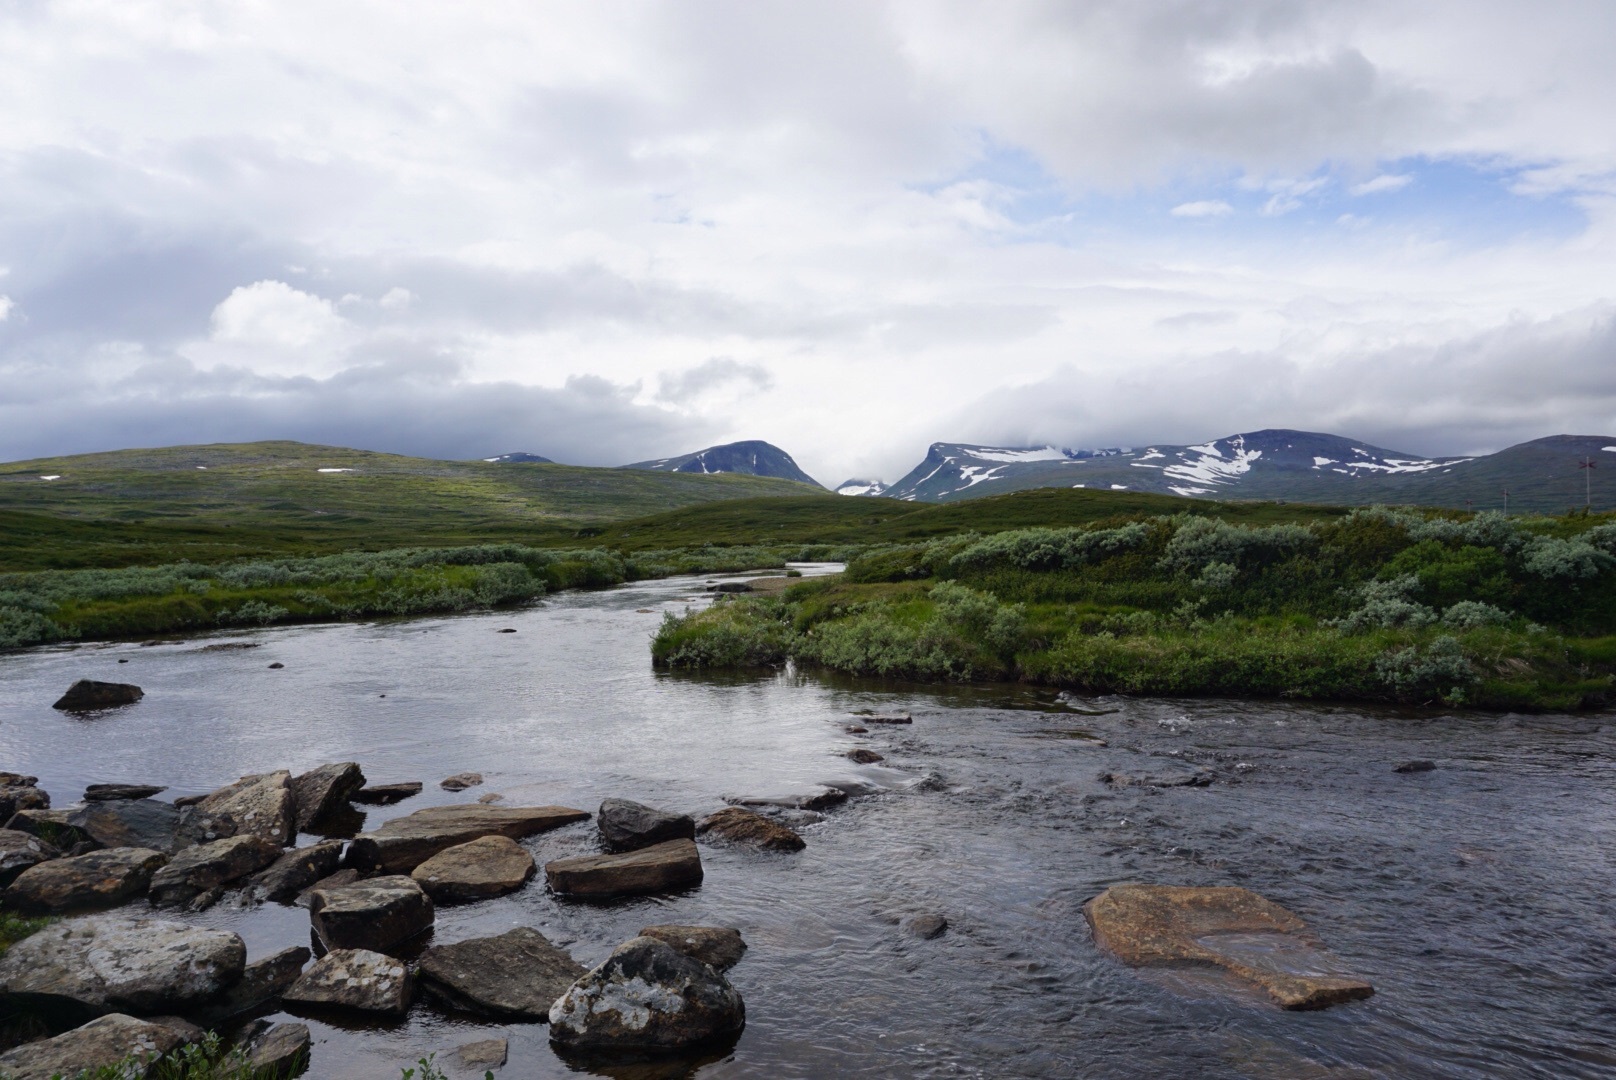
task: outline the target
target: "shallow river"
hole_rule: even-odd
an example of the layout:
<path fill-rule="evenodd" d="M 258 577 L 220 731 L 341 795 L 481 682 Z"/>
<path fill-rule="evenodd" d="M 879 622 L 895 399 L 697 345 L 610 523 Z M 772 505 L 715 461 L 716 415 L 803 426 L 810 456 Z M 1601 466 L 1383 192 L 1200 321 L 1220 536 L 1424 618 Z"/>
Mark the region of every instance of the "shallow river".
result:
<path fill-rule="evenodd" d="M 945 689 L 785 674 L 723 679 L 657 675 L 646 646 L 661 613 L 700 593 L 700 578 L 560 595 L 523 611 L 375 624 L 278 629 L 178 644 L 43 649 L 0 656 L 0 768 L 35 774 L 61 807 L 92 781 L 170 784 L 166 798 L 210 790 L 245 773 L 356 759 L 372 781 L 426 780 L 422 796 L 369 814 L 369 821 L 499 791 L 509 804 L 556 803 L 591 810 L 612 796 L 703 815 L 729 795 L 784 794 L 839 780 L 880 789 L 803 826 L 805 852 L 770 856 L 703 844 L 705 883 L 683 895 L 591 906 L 557 902 L 538 881 L 507 899 L 438 910 L 438 943 L 534 925 L 590 966 L 649 922 L 738 926 L 751 947 L 731 975 L 748 1005 L 745 1036 L 717 1060 L 617 1076 L 786 1077 L 1587 1077 L 1616 1075 L 1616 730 L 1611 718 L 1413 715 L 1261 703 L 1104 698 L 1070 701 L 1016 687 Z M 1319 1013 L 1286 1013 L 1218 978 L 1147 975 L 1122 967 L 1093 948 L 1081 905 L 1112 883 L 1247 885 L 1298 913 L 1377 995 Z M 421 1004 L 399 1025 L 343 1028 L 315 1020 L 312 1077 L 397 1079 L 401 1065 L 482 1037 L 510 1038 L 509 1078 L 578 1075 L 549 1050 L 544 1026 L 484 1024 Z M 241 932 L 252 956 L 309 940 L 307 912 L 296 907 L 243 908 L 227 901 L 192 920 Z M 76 677 L 138 682 L 143 702 L 89 719 L 54 712 L 48 704 Z M 1205 788 L 1108 789 L 1101 772 L 1173 765 L 1173 758 L 1211 765 L 1217 781 Z M 594 851 L 592 824 L 526 840 L 538 861 Z M 911 711 L 914 724 L 849 735 L 850 713 L 866 709 Z M 932 911 L 948 917 L 948 933 L 928 942 L 904 934 L 900 920 Z M 486 785 L 451 795 L 435 782 L 466 770 L 484 773 Z M 855 766 L 843 756 L 857 745 L 887 755 L 883 765 Z M 1434 758 L 1435 772 L 1395 774 L 1395 762 Z M 202 651 L 222 641 L 256 641 L 256 649 Z"/>

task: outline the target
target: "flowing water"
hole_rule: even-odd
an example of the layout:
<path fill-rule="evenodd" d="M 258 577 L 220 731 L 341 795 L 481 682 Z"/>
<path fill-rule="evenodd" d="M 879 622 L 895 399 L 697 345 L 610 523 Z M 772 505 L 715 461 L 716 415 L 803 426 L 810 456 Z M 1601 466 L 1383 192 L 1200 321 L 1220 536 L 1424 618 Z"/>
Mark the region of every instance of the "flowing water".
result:
<path fill-rule="evenodd" d="M 701 579 L 678 579 L 554 597 L 524 611 L 374 624 L 275 629 L 178 644 L 47 648 L 0 657 L 0 768 L 36 774 L 61 806 L 92 781 L 168 783 L 167 797 L 204 792 L 245 773 L 357 759 L 372 781 L 426 780 L 421 797 L 370 812 L 368 822 L 499 791 L 509 804 L 555 803 L 593 810 L 604 797 L 623 797 L 702 815 L 731 795 L 779 795 L 837 782 L 872 792 L 801 826 L 809 847 L 796 855 L 761 854 L 704 844 L 705 882 L 685 894 L 600 905 L 560 903 L 538 881 L 509 898 L 438 910 L 438 943 L 534 925 L 590 966 L 650 922 L 738 926 L 751 947 L 730 976 L 745 997 L 749 1022 L 738 1044 L 712 1059 L 641 1071 L 567 1065 L 551 1052 L 543 1025 L 486 1024 L 421 1003 L 400 1024 L 342 1026 L 317 1018 L 311 1077 L 398 1078 L 401 1064 L 484 1037 L 510 1038 L 509 1078 L 578 1075 L 742 1077 L 1587 1077 L 1616 1075 L 1616 729 L 1609 717 L 1417 715 L 1268 703 L 1060 697 L 1019 687 L 936 688 L 787 673 L 713 679 L 653 673 L 646 645 L 661 613 L 700 595 Z M 1130 881 L 1246 885 L 1300 914 L 1348 968 L 1375 984 L 1373 999 L 1314 1013 L 1287 1013 L 1218 975 L 1132 971 L 1094 949 L 1081 905 L 1110 884 Z M 310 940 L 306 910 L 226 903 L 188 919 L 241 932 L 252 956 Z M 86 718 L 57 713 L 48 704 L 76 677 L 138 682 L 147 692 L 140 704 Z M 1113 788 L 1100 774 L 1170 771 L 1188 761 L 1213 770 L 1210 787 Z M 591 824 L 526 840 L 538 860 L 595 851 Z M 858 710 L 911 711 L 914 724 L 846 732 Z M 905 934 L 900 922 L 921 912 L 946 915 L 950 930 L 929 942 Z M 435 781 L 463 770 L 484 773 L 486 785 L 451 795 Z M 859 745 L 887 756 L 879 765 L 854 765 L 844 755 Z M 1436 771 L 1399 775 L 1395 763 L 1434 758 Z M 229 640 L 258 643 L 251 649 L 203 649 Z"/>

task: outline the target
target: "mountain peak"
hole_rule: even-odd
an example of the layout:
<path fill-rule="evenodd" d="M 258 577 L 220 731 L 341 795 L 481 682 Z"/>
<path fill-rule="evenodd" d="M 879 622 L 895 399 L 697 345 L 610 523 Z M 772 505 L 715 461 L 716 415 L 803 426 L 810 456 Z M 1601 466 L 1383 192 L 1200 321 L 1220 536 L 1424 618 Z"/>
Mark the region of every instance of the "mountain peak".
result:
<path fill-rule="evenodd" d="M 658 471 L 708 474 L 715 473 L 732 473 L 783 478 L 819 487 L 818 483 L 800 469 L 790 455 L 776 446 L 761 440 L 746 440 L 711 447 L 689 454 L 634 463 L 620 467 Z"/>
<path fill-rule="evenodd" d="M 538 455 L 526 452 L 513 452 L 482 459 L 484 462 L 505 464 L 512 463 L 541 463 L 554 464 L 552 460 Z"/>

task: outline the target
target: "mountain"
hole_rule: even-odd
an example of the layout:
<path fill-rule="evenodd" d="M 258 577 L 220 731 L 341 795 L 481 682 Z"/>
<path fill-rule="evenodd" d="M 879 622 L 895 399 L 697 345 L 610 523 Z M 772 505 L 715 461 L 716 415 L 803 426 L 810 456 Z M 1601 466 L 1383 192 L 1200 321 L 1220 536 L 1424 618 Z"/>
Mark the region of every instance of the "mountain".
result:
<path fill-rule="evenodd" d="M 685 455 L 630 464 L 619 468 L 698 474 L 729 473 L 780 478 L 820 487 L 817 482 L 800 469 L 790 455 L 769 443 L 757 439 L 716 446 Z"/>
<path fill-rule="evenodd" d="M 556 464 L 552 460 L 541 456 L 525 452 L 513 452 L 492 457 L 480 459 L 487 463 L 506 464 L 511 463 Z"/>
<path fill-rule="evenodd" d="M 880 496 L 885 495 L 888 489 L 887 485 L 878 480 L 854 478 L 845 481 L 835 489 L 836 494 L 847 496 Z"/>
<path fill-rule="evenodd" d="M 1424 457 L 1330 434 L 1266 428 L 1200 444 L 1078 450 L 1050 447 L 999 447 L 946 443 L 932 444 L 924 461 L 883 493 L 888 497 L 914 501 L 942 502 L 1043 486 L 1150 492 L 1202 498 L 1283 500 L 1356 505 L 1385 502 L 1483 509 L 1504 507 L 1507 488 L 1509 509 L 1559 512 L 1584 503 L 1584 483 L 1589 481 L 1595 507 L 1616 505 L 1616 437 L 1557 435 L 1477 457 Z M 1582 470 L 1578 461 L 1592 457 L 1606 472 Z"/>

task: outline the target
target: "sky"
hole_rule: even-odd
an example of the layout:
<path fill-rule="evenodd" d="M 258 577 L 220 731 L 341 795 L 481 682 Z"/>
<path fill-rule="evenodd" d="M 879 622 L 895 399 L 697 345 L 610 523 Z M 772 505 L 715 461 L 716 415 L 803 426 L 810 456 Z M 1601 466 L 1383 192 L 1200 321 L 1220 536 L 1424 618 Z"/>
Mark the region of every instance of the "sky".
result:
<path fill-rule="evenodd" d="M 937 441 L 1088 447 L 1195 442 L 1268 426 L 1328 431 L 1411 453 L 1475 454 L 1557 432 L 1616 436 L 1616 5 L 1604 0 L 1238 0 L 671 2 L 6 1 L 0 12 L 0 460 L 157 445 L 283 438 L 455 459 L 526 450 L 568 463 L 613 466 L 749 437 L 777 443 L 821 482 L 901 476 Z"/>

